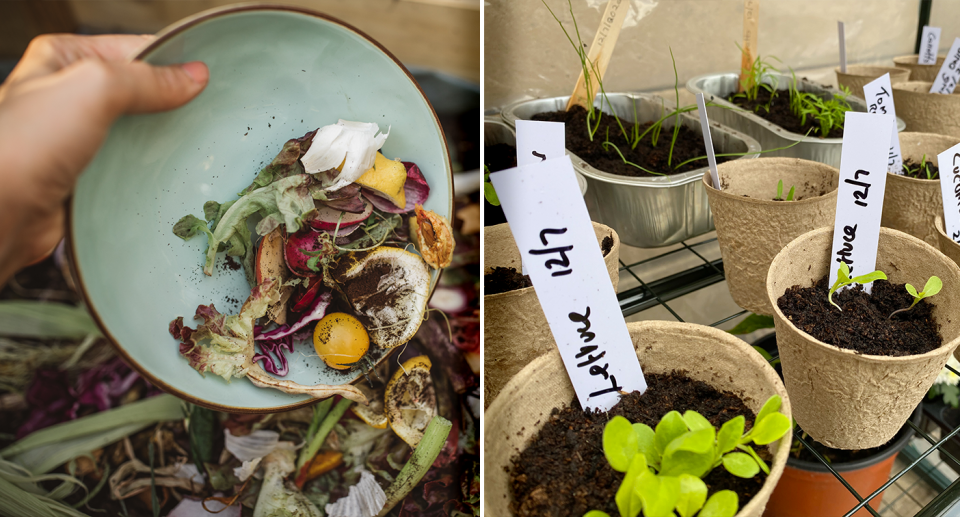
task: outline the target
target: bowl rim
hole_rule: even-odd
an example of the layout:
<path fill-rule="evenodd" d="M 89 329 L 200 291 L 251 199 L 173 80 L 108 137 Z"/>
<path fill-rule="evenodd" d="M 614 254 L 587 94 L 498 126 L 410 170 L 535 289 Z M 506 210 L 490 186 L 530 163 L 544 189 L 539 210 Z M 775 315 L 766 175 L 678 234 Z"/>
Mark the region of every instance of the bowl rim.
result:
<path fill-rule="evenodd" d="M 425 102 L 443 142 L 442 149 L 449 187 L 447 194 L 447 212 L 453 216 L 453 175 L 449 151 L 443 129 L 432 105 L 419 84 L 399 59 L 376 40 L 357 28 L 337 18 L 312 9 L 298 6 L 249 2 L 229 5 L 208 9 L 176 21 L 158 32 L 155 39 L 144 46 L 132 57 L 131 61 L 140 60 L 172 38 L 201 23 L 224 16 L 238 13 L 261 11 L 287 12 L 320 19 L 352 32 L 384 54 L 407 76 Z M 120 344 L 103 321 L 91 299 L 77 261 L 76 240 L 74 233 L 74 198 L 72 194 L 65 203 L 65 247 L 71 274 L 85 306 L 106 339 L 123 360 L 151 383 L 162 390 L 190 403 L 217 411 L 244 414 L 265 414 L 290 411 L 316 403 L 320 398 L 311 398 L 290 404 L 267 407 L 230 406 L 203 400 L 163 382 L 137 361 Z M 440 268 L 431 286 L 431 297 L 444 270 Z M 385 350 L 380 362 L 389 358 L 400 346 Z M 355 383 L 365 376 L 361 373 L 346 385 Z"/>

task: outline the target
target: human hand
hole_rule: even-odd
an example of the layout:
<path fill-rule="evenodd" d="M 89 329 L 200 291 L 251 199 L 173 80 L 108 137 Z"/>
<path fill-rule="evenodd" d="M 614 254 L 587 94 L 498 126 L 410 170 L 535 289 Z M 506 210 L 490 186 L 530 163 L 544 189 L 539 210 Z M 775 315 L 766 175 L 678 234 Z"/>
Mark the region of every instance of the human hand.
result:
<path fill-rule="evenodd" d="M 0 286 L 16 271 L 50 252 L 62 237 L 64 228 L 65 202 L 71 194 L 79 175 L 98 150 L 114 120 L 122 114 L 164 111 L 181 106 L 201 92 L 207 83 L 209 74 L 206 66 L 199 62 L 157 68 L 142 62 L 127 62 L 135 51 L 152 40 L 154 36 L 101 36 L 45 35 L 33 40 L 22 58 L 0 89 L 0 252 Z"/>

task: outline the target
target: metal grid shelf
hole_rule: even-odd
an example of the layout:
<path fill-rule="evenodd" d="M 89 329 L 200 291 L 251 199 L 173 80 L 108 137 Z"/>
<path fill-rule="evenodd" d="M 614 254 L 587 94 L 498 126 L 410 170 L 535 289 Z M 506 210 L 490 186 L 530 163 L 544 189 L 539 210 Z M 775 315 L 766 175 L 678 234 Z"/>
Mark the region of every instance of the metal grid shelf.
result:
<path fill-rule="evenodd" d="M 669 302 L 715 284 L 725 281 L 722 259 L 711 260 L 705 257 L 705 251 L 716 241 L 715 237 L 693 243 L 682 242 L 679 246 L 660 254 L 629 263 L 620 262 L 621 277 L 626 274 L 627 278 L 634 279 L 638 285 L 619 292 L 618 298 L 623 316 L 627 317 L 661 305 L 677 320 L 683 322 L 683 318 L 670 306 Z M 960 465 L 960 461 L 945 450 L 941 450 L 941 446 L 960 432 L 960 425 L 938 440 L 913 422 L 907 421 L 917 435 L 930 443 L 930 448 L 918 454 L 907 455 L 901 454 L 901 458 L 907 456 L 908 466 L 891 477 L 887 483 L 865 497 L 857 493 L 837 471 L 802 436 L 798 427 L 794 432 L 794 438 L 813 453 L 816 457 L 851 493 L 860 502 L 844 515 L 849 517 L 864 508 L 875 517 L 881 517 L 880 513 L 869 505 L 870 501 L 886 490 L 907 473 L 914 469 L 925 479 L 929 477 L 929 465 L 925 460 L 936 450 L 944 457 Z M 915 515 L 919 517 L 944 517 L 953 515 L 960 516 L 960 478 L 945 488 Z M 689 259 L 691 255 L 699 259 L 697 265 L 648 281 L 644 281 L 642 269 L 664 258 L 674 262 L 681 262 L 681 258 Z M 744 310 L 739 310 L 708 325 L 716 327 L 748 313 Z M 956 375 L 960 373 L 948 366 Z"/>

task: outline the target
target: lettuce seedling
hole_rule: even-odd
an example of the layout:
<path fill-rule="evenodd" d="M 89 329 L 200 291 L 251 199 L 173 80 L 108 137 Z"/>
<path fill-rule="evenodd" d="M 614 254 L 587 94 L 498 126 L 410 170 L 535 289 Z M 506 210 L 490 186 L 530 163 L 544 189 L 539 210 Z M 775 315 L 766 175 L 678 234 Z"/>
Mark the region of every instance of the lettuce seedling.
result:
<path fill-rule="evenodd" d="M 892 313 L 889 318 L 891 318 L 897 313 L 909 311 L 923 299 L 929 297 L 933 296 L 940 292 L 942 288 L 942 281 L 936 276 L 932 276 L 927 281 L 923 290 L 918 293 L 915 287 L 908 283 L 904 287 L 910 295 L 914 297 L 912 304 L 906 308 L 897 310 Z"/>
<path fill-rule="evenodd" d="M 500 206 L 500 202 L 498 196 L 492 183 L 489 179 L 490 171 L 487 165 L 484 165 L 484 197 L 489 204 L 493 206 Z"/>
<path fill-rule="evenodd" d="M 786 198 L 783 198 L 783 183 L 782 179 L 778 181 L 776 200 L 794 201 L 793 200 L 795 192 L 795 186 L 791 186 Z"/>
<path fill-rule="evenodd" d="M 783 400 L 776 395 L 768 399 L 757 416 L 754 427 L 745 434 L 745 417 L 739 416 L 724 423 L 718 431 L 705 417 L 693 411 L 687 411 L 682 415 L 674 410 L 664 416 L 654 429 L 642 423 L 631 423 L 622 416 L 614 416 L 604 428 L 603 447 L 606 458 L 613 469 L 626 474 L 614 498 L 621 516 L 636 517 L 642 512 L 645 517 L 673 517 L 675 512 L 682 517 L 733 517 L 739 509 L 738 494 L 729 490 L 718 491 L 708 498 L 706 486 L 702 478 L 721 465 L 734 476 L 752 478 L 762 470 L 769 475 L 769 468 L 749 444 L 766 445 L 779 439 L 791 429 L 791 421 L 779 411 Z M 605 512 L 593 510 L 583 517 L 609 517 Z"/>
<path fill-rule="evenodd" d="M 839 305 L 833 302 L 832 295 L 840 288 L 854 283 L 867 284 L 877 280 L 886 280 L 887 276 L 881 271 L 874 271 L 870 273 L 856 277 L 851 278 L 849 266 L 843 261 L 838 270 L 838 278 L 829 291 L 828 296 L 828 301 L 837 308 L 842 311 Z"/>

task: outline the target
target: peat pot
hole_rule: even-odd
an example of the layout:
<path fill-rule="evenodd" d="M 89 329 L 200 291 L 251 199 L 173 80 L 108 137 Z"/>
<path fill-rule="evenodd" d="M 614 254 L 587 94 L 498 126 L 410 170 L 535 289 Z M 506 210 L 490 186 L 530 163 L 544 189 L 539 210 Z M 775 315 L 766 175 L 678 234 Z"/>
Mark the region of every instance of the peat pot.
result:
<path fill-rule="evenodd" d="M 860 354 L 821 342 L 795 327 L 777 307 L 777 301 L 790 286 L 798 285 L 806 287 L 828 274 L 828 266 L 835 264 L 830 256 L 834 228 L 828 227 L 807 232 L 788 244 L 773 260 L 767 278 L 767 292 L 774 310 L 775 325 L 784 381 L 794 403 L 794 417 L 803 430 L 827 447 L 838 449 L 863 449 L 877 447 L 892 439 L 925 395 L 950 355 L 960 343 L 960 270 L 952 261 L 929 244 L 899 231 L 881 227 L 876 268 L 886 273 L 891 282 L 924 285 L 929 276 L 936 275 L 943 281 L 943 290 L 930 300 L 943 340 L 942 346 L 925 354 L 897 357 Z"/>
<path fill-rule="evenodd" d="M 740 396 L 748 407 L 757 413 L 768 397 L 778 394 L 784 399 L 781 412 L 790 417 L 791 405 L 783 386 L 774 369 L 747 343 L 720 330 L 695 324 L 660 321 L 645 321 L 626 324 L 644 372 L 660 374 L 682 369 L 692 379 L 703 381 L 720 390 L 730 391 Z M 552 410 L 569 404 L 575 393 L 558 352 L 554 350 L 532 362 L 511 380 L 485 413 L 484 462 L 484 506 L 486 514 L 506 517 L 510 515 L 509 467 L 512 458 L 520 452 L 548 419 Z M 790 447 L 791 436 L 788 432 L 783 438 L 769 446 L 773 458 L 771 471 L 759 493 L 749 502 L 742 501 L 738 517 L 760 517 L 782 473 Z"/>
<path fill-rule="evenodd" d="M 534 359 L 556 347 L 552 334 L 538 300 L 534 286 L 499 294 L 485 295 L 483 300 L 484 314 L 484 404 L 488 407 L 506 383 L 518 372 Z M 501 224 L 484 228 L 484 272 L 489 273 L 496 267 L 508 267 L 521 270 L 520 255 L 508 224 Z M 593 226 L 599 243 L 606 237 L 611 237 L 613 241 L 612 249 L 604 258 L 614 291 L 618 288 L 620 239 L 614 230 L 604 225 L 594 222 Z"/>
<path fill-rule="evenodd" d="M 942 214 L 938 215 L 935 222 L 936 226 L 938 243 L 940 251 L 952 260 L 955 264 L 960 265 L 960 245 L 945 233 L 945 226 Z"/>
<path fill-rule="evenodd" d="M 708 167 L 670 176 L 637 178 L 611 174 L 594 168 L 568 150 L 576 171 L 586 178 L 588 186 L 586 198 L 591 219 L 613 227 L 626 245 L 644 248 L 667 246 L 712 231 L 714 227 L 706 195 L 700 180 Z M 654 95 L 614 93 L 606 95 L 610 103 L 604 103 L 604 113 L 612 112 L 624 120 L 633 122 L 635 118 L 641 123 L 657 121 L 662 115 L 662 109 L 673 110 L 673 105 Z M 718 124 L 712 124 L 711 135 L 716 153 L 748 153 L 736 159 L 756 158 L 760 145 L 752 138 Z M 504 108 L 501 114 L 505 122 L 513 126 L 518 119 L 529 120 L 536 114 L 565 109 L 568 97 L 555 97 L 520 102 Z M 681 115 L 681 124 L 700 133 L 699 117 L 686 113 Z M 674 118 L 663 121 L 664 135 L 673 127 Z"/>
<path fill-rule="evenodd" d="M 754 313 L 769 315 L 774 312 L 766 292 L 767 271 L 773 259 L 783 247 L 797 237 L 813 229 L 832 225 L 835 218 L 839 172 L 836 168 L 821 163 L 795 158 L 760 158 L 755 160 L 726 162 L 717 167 L 723 190 L 714 189 L 710 174 L 704 175 L 703 180 L 712 210 L 729 290 L 736 304 Z M 796 186 L 795 201 L 774 201 L 779 180 L 784 181 L 783 196 L 787 196 L 791 186 Z"/>
<path fill-rule="evenodd" d="M 725 99 L 737 91 L 739 83 L 739 74 L 735 72 L 703 75 L 690 79 L 686 85 L 687 90 L 694 94 L 703 93 L 706 100 L 720 105 L 707 108 L 709 119 L 746 134 L 756 139 L 764 150 L 777 149 L 802 141 L 790 148 L 764 153 L 765 157 L 783 156 L 800 158 L 823 163 L 839 168 L 842 138 L 820 138 L 787 131 L 751 112 L 738 107 Z M 829 99 L 840 92 L 834 88 L 818 85 L 802 79 L 798 79 L 797 90 L 805 92 L 812 92 Z M 778 90 L 787 91 L 792 81 L 792 77 L 785 74 L 766 74 L 762 80 L 768 84 L 776 84 Z M 854 111 L 867 112 L 867 107 L 864 101 L 858 97 L 851 96 L 846 99 Z M 903 121 L 898 117 L 898 131 L 903 131 L 905 126 Z"/>
<path fill-rule="evenodd" d="M 838 84 L 849 89 L 852 95 L 862 99 L 864 96 L 863 87 L 869 83 L 888 73 L 890 74 L 890 80 L 891 84 L 896 84 L 908 81 L 910 77 L 910 70 L 902 68 L 861 65 L 848 65 L 845 73 L 840 71 L 839 66 L 835 70 Z"/>
<path fill-rule="evenodd" d="M 902 68 L 910 71 L 909 81 L 914 81 L 933 82 L 942 66 L 946 56 L 942 54 L 937 56 L 937 60 L 935 65 L 922 65 L 918 63 L 919 57 L 918 53 L 911 55 L 895 57 L 893 60 L 895 68 Z"/>
<path fill-rule="evenodd" d="M 917 179 L 902 175 L 888 173 L 885 190 L 881 225 L 904 232 L 925 241 L 935 247 L 938 247 L 935 225 L 936 216 L 943 214 L 943 204 L 939 179 Z M 918 165 L 925 156 L 926 161 L 938 165 L 937 155 L 960 142 L 960 137 L 955 137 L 929 133 L 904 132 L 899 134 L 902 156 L 905 161 L 909 159 Z"/>
<path fill-rule="evenodd" d="M 916 132 L 933 133 L 960 137 L 960 91 L 948 95 L 936 93 L 929 93 L 932 82 L 907 81 L 893 86 L 893 95 L 898 117 L 903 119 L 911 130 Z"/>

